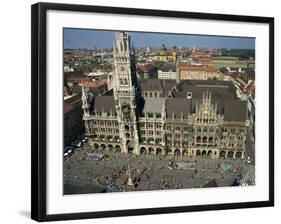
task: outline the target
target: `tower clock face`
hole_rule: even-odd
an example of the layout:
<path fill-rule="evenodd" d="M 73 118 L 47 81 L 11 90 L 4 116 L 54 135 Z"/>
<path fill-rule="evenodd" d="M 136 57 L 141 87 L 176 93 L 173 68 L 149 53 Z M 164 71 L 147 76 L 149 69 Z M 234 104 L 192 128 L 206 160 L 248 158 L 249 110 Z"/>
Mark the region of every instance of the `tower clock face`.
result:
<path fill-rule="evenodd" d="M 125 67 L 123 66 L 121 66 L 121 71 L 125 71 Z"/>

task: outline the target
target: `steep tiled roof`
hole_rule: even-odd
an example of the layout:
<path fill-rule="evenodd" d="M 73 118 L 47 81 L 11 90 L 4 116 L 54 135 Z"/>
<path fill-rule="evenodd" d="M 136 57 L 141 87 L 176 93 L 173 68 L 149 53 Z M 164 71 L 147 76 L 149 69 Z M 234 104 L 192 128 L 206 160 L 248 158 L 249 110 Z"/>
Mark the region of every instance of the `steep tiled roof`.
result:
<path fill-rule="evenodd" d="M 225 101 L 224 102 L 224 120 L 232 120 L 243 121 L 247 119 L 247 103 L 246 101 L 242 101 L 238 100 L 232 101 L 227 100 Z"/>
<path fill-rule="evenodd" d="M 93 110 L 97 111 L 98 112 L 108 112 L 112 111 L 115 112 L 115 108 L 114 97 L 112 96 L 95 96 L 95 98 L 93 100 Z"/>
<path fill-rule="evenodd" d="M 145 80 L 141 80 L 140 85 L 141 83 L 141 89 L 144 91 L 162 91 L 162 88 L 161 81 L 157 79 L 143 79 Z"/>
<path fill-rule="evenodd" d="M 64 102 L 64 107 L 63 105 L 64 113 L 65 114 L 69 112 L 75 108 L 68 103 Z"/>
<path fill-rule="evenodd" d="M 144 72 L 148 72 L 156 68 L 155 67 L 153 64 L 140 64 L 138 65 L 137 66 L 138 71 L 139 70 L 143 70 Z"/>
<path fill-rule="evenodd" d="M 190 112 L 191 114 L 191 109 L 192 103 L 191 105 L 191 100 L 184 98 L 167 98 L 166 105 L 167 117 L 170 118 L 173 116 L 174 113 L 175 118 L 179 118 L 181 117 L 181 113 L 186 117 Z"/>
<path fill-rule="evenodd" d="M 164 105 L 165 105 L 165 102 L 166 98 L 162 97 L 149 98 L 148 96 L 148 98 L 144 98 L 145 103 L 144 106 L 143 113 L 161 113 Z"/>
<path fill-rule="evenodd" d="M 234 87 L 232 83 L 228 81 L 210 80 L 184 80 L 177 86 L 177 90 L 174 94 L 175 98 L 186 98 L 187 96 L 187 92 L 191 92 L 192 94 L 192 98 L 201 99 L 202 99 L 203 92 L 207 92 L 205 91 L 211 92 L 212 100 L 233 99 L 237 99 Z"/>

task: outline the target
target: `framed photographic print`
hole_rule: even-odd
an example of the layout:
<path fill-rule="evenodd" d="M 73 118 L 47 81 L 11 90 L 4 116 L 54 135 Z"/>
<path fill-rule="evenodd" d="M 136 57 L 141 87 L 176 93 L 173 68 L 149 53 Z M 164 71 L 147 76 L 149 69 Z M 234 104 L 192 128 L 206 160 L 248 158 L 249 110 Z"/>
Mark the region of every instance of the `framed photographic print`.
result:
<path fill-rule="evenodd" d="M 32 5 L 32 220 L 44 221 L 138 215 L 273 206 L 274 202 L 274 18 L 172 11 L 45 3 Z"/>

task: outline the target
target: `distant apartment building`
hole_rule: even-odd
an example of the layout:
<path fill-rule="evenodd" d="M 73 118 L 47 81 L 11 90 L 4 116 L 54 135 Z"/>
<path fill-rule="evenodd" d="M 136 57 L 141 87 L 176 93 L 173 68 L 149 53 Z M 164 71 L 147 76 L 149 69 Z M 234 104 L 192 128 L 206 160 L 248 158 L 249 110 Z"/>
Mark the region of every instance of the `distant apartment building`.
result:
<path fill-rule="evenodd" d="M 218 73 L 216 68 L 212 67 L 204 66 L 183 65 L 179 65 L 178 69 L 179 71 L 179 75 L 181 80 L 205 80 L 217 78 L 219 77 L 219 73 Z"/>
<path fill-rule="evenodd" d="M 172 79 L 176 79 L 176 66 L 174 65 L 165 64 L 165 65 L 159 67 L 158 72 L 158 79 L 165 79 L 167 80 Z"/>
<path fill-rule="evenodd" d="M 213 67 L 218 69 L 219 68 L 225 67 L 234 68 L 241 68 L 254 67 L 255 63 L 255 61 L 253 60 L 239 60 L 239 58 L 238 57 L 226 56 L 215 56 L 211 57 L 200 57 L 196 59 L 196 62 L 200 63 L 207 66 Z"/>

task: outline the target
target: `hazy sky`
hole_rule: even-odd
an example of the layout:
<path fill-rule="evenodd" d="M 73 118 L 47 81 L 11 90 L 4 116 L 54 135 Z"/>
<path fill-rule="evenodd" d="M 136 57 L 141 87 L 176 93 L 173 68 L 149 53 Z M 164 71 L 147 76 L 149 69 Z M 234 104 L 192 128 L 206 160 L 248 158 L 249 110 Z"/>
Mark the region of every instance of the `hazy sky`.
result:
<path fill-rule="evenodd" d="M 168 48 L 175 46 L 180 47 L 192 47 L 194 46 L 200 48 L 230 48 L 251 49 L 255 49 L 255 38 L 237 37 L 202 36 L 197 35 L 175 34 L 152 33 L 138 32 L 129 32 L 131 39 L 136 47 L 144 47 L 148 46 L 153 47 L 161 47 L 162 43 Z M 93 47 L 101 48 L 112 47 L 114 39 L 114 31 L 91 30 L 85 29 L 74 29 L 64 28 L 64 48 L 95 48 Z"/>

